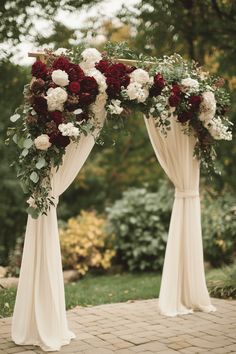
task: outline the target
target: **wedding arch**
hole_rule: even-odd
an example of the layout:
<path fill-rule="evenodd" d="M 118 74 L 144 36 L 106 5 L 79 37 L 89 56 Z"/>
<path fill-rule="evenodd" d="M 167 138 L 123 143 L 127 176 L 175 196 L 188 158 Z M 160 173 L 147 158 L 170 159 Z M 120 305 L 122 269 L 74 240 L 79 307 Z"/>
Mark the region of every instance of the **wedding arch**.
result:
<path fill-rule="evenodd" d="M 24 105 L 19 107 L 11 118 L 14 125 L 9 128 L 8 139 L 17 146 L 17 158 L 15 162 L 18 175 L 28 199 L 28 219 L 18 288 L 12 323 L 12 338 L 15 343 L 21 345 L 38 345 L 45 351 L 60 350 L 61 346 L 69 343 L 75 336 L 68 328 L 66 317 L 62 268 L 56 210 L 60 195 L 67 189 L 79 172 L 91 152 L 106 119 L 122 120 L 125 112 L 135 109 L 142 111 L 151 143 L 159 163 L 175 187 L 175 196 L 170 225 L 159 298 L 159 309 L 162 315 L 171 316 L 191 313 L 194 309 L 208 312 L 216 310 L 211 304 L 205 281 L 201 229 L 199 186 L 200 162 L 207 168 L 213 168 L 214 160 L 214 145 L 218 139 L 231 140 L 230 124 L 225 115 L 228 104 L 228 96 L 222 88 L 222 80 L 210 76 L 194 63 L 187 63 L 178 54 L 160 59 L 136 56 L 129 50 L 120 45 L 114 46 L 108 44 L 106 52 L 102 54 L 93 48 L 83 49 L 79 47 L 72 50 L 61 49 L 29 54 L 38 58 L 32 67 L 32 81 L 24 88 Z"/>

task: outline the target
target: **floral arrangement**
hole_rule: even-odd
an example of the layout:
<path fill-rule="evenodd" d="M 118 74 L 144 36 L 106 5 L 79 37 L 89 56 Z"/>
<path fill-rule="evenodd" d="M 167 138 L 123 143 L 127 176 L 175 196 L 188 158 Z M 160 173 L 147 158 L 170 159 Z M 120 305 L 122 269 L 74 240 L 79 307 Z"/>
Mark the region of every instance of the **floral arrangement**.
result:
<path fill-rule="evenodd" d="M 223 88 L 224 80 L 219 78 L 212 77 L 194 62 L 187 62 L 179 55 L 165 56 L 160 59 L 135 55 L 127 48 L 121 44 L 115 45 L 108 43 L 105 51 L 101 53 L 93 47 L 85 49 L 79 46 L 71 50 L 61 49 L 54 51 L 45 51 L 44 62 L 38 59 L 32 66 L 32 81 L 24 88 L 24 103 L 10 119 L 15 125 L 8 130 L 8 142 L 13 141 L 18 147 L 18 157 L 15 163 L 22 186 L 28 197 L 28 213 L 37 218 L 39 214 L 46 214 L 50 206 L 54 204 L 54 199 L 51 193 L 50 179 L 52 168 L 59 168 L 66 148 L 72 142 L 77 143 L 83 134 L 92 134 L 96 128 L 101 128 L 96 117 L 98 112 L 105 108 L 107 115 L 107 120 L 115 120 L 118 124 L 127 119 L 127 115 L 133 110 L 138 110 L 144 113 L 147 118 L 154 117 L 157 127 L 165 136 L 170 128 L 171 119 L 176 119 L 185 134 L 194 134 L 196 138 L 195 155 L 208 170 L 214 167 L 215 151 L 214 146 L 219 139 L 228 140 L 232 139 L 232 134 L 230 130 L 230 123 L 226 115 L 229 105 L 229 96 Z M 136 61 L 136 66 L 131 66 L 118 61 L 122 56 Z"/>

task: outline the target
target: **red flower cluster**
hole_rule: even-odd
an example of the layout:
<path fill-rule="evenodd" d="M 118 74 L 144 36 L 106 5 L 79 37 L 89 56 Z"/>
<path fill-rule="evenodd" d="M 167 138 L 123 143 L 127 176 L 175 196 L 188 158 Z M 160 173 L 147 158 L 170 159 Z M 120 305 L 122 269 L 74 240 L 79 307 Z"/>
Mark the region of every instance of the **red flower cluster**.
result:
<path fill-rule="evenodd" d="M 157 73 L 154 77 L 154 83 L 152 87 L 150 89 L 149 93 L 151 97 L 155 97 L 161 94 L 162 91 L 165 85 L 165 81 L 161 74 L 159 73 Z"/>
<path fill-rule="evenodd" d="M 130 78 L 127 73 L 131 73 L 135 68 L 131 67 L 132 68 L 128 67 L 122 63 L 118 63 L 112 64 L 105 60 L 101 60 L 96 64 L 96 68 L 106 76 L 107 90 L 106 89 L 107 94 L 110 99 L 116 98 L 120 93 L 122 87 L 126 88 L 129 84 L 130 82 Z"/>
<path fill-rule="evenodd" d="M 37 60 L 32 66 L 32 71 L 31 71 L 33 76 L 37 78 L 44 79 L 46 78 L 47 74 L 47 68 L 46 64 L 39 60 Z"/>

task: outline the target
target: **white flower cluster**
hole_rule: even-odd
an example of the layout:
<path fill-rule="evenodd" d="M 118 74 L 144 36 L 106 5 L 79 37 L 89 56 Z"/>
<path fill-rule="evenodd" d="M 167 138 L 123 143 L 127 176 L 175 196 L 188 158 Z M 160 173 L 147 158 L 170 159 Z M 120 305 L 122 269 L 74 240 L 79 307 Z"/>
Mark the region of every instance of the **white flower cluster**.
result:
<path fill-rule="evenodd" d="M 181 84 L 182 87 L 181 88 L 183 92 L 196 92 L 199 88 L 199 82 L 196 80 L 189 77 L 188 78 L 182 79 Z"/>
<path fill-rule="evenodd" d="M 41 134 L 41 135 L 37 137 L 34 141 L 35 147 L 39 150 L 47 150 L 51 145 L 50 141 L 49 140 L 49 136 L 46 134 Z"/>
<path fill-rule="evenodd" d="M 93 48 L 87 48 L 81 53 L 83 60 L 80 64 L 80 67 L 84 70 L 88 70 L 94 68 L 95 64 L 101 60 L 102 58 L 101 54 L 97 49 Z"/>
<path fill-rule="evenodd" d="M 54 55 L 59 56 L 65 54 L 67 54 L 68 50 L 69 49 L 63 48 L 58 48 L 55 52 L 54 50 Z"/>
<path fill-rule="evenodd" d="M 48 108 L 49 111 L 53 111 L 58 110 L 62 112 L 64 109 L 64 103 L 67 99 L 68 95 L 66 91 L 60 87 L 56 87 L 58 88 L 50 88 L 47 92 L 47 96 L 46 96 Z"/>
<path fill-rule="evenodd" d="M 65 124 L 63 123 L 58 126 L 58 128 L 64 137 L 65 136 L 77 138 L 79 136 L 80 132 L 79 128 L 74 126 L 74 124 L 70 122 Z"/>
<path fill-rule="evenodd" d="M 223 124 L 221 118 L 219 117 L 215 117 L 206 125 L 205 126 L 208 130 L 213 138 L 217 140 L 232 140 L 232 132 L 230 131 L 228 131 L 228 127 Z"/>
<path fill-rule="evenodd" d="M 121 101 L 117 99 L 113 99 L 112 98 L 110 106 L 109 104 L 108 107 L 108 108 L 111 113 L 111 114 L 115 114 L 118 115 L 122 113 L 123 109 L 124 108 L 120 106 L 121 102 Z"/>
<path fill-rule="evenodd" d="M 130 100 L 135 100 L 135 99 L 139 102 L 145 102 L 149 94 L 148 88 L 148 84 L 150 84 L 150 79 L 149 75 L 145 70 L 141 69 L 135 69 L 130 75 L 131 81 L 127 88 L 125 92 L 128 96 Z"/>
<path fill-rule="evenodd" d="M 63 87 L 68 85 L 69 83 L 68 74 L 63 70 L 57 69 L 59 70 L 54 70 L 51 75 L 53 81 L 56 85 L 61 86 Z"/>
<path fill-rule="evenodd" d="M 207 91 L 202 94 L 202 97 L 203 99 L 200 105 L 200 111 L 199 118 L 203 123 L 204 125 L 210 123 L 213 118 L 214 118 L 216 110 L 216 102 L 214 94 L 210 91 Z"/>

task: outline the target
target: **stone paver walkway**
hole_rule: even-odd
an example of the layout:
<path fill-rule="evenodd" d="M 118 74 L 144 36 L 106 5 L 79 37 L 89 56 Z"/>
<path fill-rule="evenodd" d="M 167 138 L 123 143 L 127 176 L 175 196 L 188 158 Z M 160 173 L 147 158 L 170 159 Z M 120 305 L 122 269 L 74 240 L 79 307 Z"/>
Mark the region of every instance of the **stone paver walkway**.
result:
<path fill-rule="evenodd" d="M 236 301 L 230 301 L 213 299 L 213 303 L 217 308 L 217 312 L 208 314 L 207 313 L 197 312 L 193 314 L 171 318 L 158 315 L 157 300 L 138 301 L 126 303 L 104 305 L 87 308 L 78 307 L 68 312 L 68 316 L 70 327 L 75 333 L 77 337 L 67 346 L 63 347 L 60 353 L 75 354 L 109 354 L 113 353 L 126 354 L 151 354 L 155 353 L 166 354 L 182 353 L 186 354 L 197 353 L 212 353 L 217 354 L 236 353 Z M 6 354 L 15 353 L 24 354 L 43 353 L 39 348 L 30 346 L 16 346 L 10 339 L 10 330 L 11 318 L 0 320 L 0 354 Z"/>

